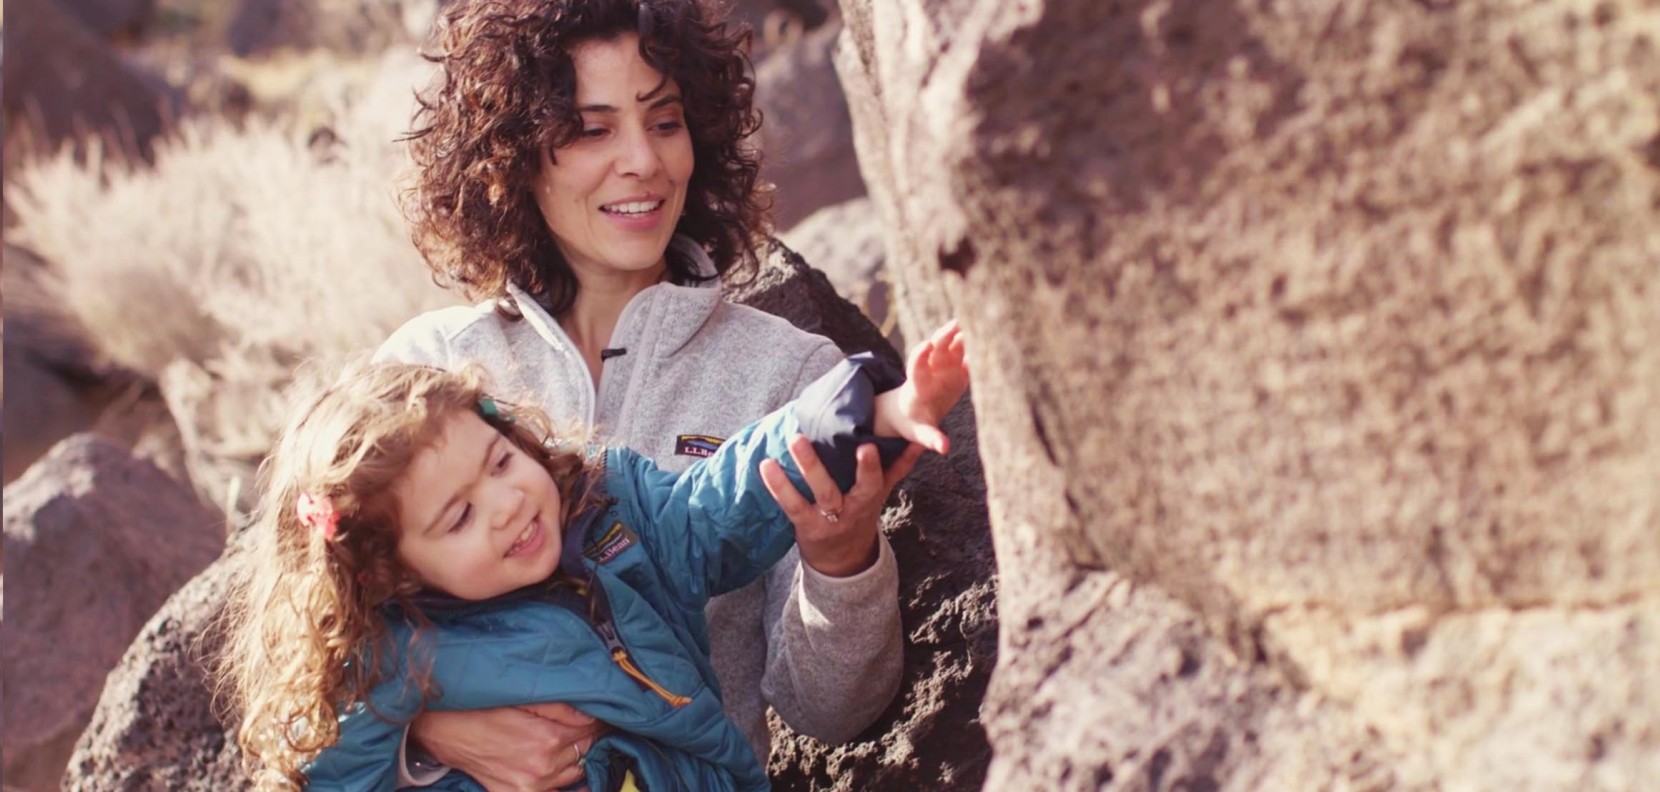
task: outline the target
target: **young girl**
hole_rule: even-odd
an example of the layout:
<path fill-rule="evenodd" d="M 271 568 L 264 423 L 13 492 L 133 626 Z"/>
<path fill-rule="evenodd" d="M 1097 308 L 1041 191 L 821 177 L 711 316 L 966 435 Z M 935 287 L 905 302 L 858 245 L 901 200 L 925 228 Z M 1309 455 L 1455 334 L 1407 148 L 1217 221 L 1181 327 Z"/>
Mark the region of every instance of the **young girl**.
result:
<path fill-rule="evenodd" d="M 853 482 L 855 448 L 871 440 L 891 459 L 911 440 L 941 453 L 948 449 L 937 423 L 968 387 L 962 336 L 950 324 L 912 353 L 906 381 L 870 356 L 857 356 L 833 369 L 795 400 L 725 441 L 714 455 L 676 477 L 626 448 L 586 454 L 580 441 L 555 439 L 536 413 L 491 400 L 477 376 L 397 363 L 356 370 L 314 398 L 285 431 L 265 468 L 266 484 L 240 589 L 229 612 L 225 680 L 242 717 L 239 740 L 261 787 L 382 790 L 396 787 L 405 725 L 420 712 L 566 702 L 615 728 L 582 752 L 587 785 L 598 792 L 635 784 L 642 790 L 767 789 L 767 775 L 743 735 L 724 715 L 708 652 L 704 605 L 710 597 L 748 584 L 782 556 L 792 544 L 791 523 L 771 493 L 789 485 L 816 502 L 792 448 L 808 442 L 844 492 Z M 452 770 L 431 788 L 478 790 L 472 779 Z"/>

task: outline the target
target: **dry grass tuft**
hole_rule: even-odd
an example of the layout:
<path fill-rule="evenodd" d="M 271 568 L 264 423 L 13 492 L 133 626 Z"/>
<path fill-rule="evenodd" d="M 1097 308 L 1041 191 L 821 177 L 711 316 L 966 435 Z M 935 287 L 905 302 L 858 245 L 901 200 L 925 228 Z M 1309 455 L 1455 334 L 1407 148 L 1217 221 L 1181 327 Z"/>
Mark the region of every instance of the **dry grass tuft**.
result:
<path fill-rule="evenodd" d="M 264 452 L 282 414 L 280 391 L 296 364 L 307 358 L 336 357 L 373 347 L 405 318 L 456 299 L 434 286 L 409 240 L 395 201 L 395 182 L 405 156 L 395 140 L 408 121 L 412 87 L 427 71 L 409 52 L 396 51 L 378 60 L 365 83 L 330 85 L 326 96 L 311 98 L 329 109 L 330 124 L 304 129 L 253 119 L 239 129 L 213 119 L 186 122 L 178 139 L 160 145 L 153 170 L 125 170 L 64 155 L 20 167 L 6 193 L 17 220 L 10 237 L 49 261 L 56 299 L 84 329 L 103 357 L 160 385 L 189 444 L 197 486 L 222 498 L 225 480 L 196 465 L 247 467 Z"/>

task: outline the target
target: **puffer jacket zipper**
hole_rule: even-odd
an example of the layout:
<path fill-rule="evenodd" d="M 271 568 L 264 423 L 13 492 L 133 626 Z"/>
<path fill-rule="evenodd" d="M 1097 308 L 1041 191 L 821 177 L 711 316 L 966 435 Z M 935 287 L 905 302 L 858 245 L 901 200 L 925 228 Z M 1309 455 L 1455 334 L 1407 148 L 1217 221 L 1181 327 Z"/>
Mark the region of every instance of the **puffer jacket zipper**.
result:
<path fill-rule="evenodd" d="M 603 586 L 596 576 L 590 575 L 588 582 L 589 598 L 592 607 L 591 620 L 594 628 L 604 644 L 613 661 L 625 673 L 647 690 L 653 692 L 675 708 L 684 707 L 692 701 L 690 697 L 674 694 L 650 678 L 633 660 L 617 629 Z"/>

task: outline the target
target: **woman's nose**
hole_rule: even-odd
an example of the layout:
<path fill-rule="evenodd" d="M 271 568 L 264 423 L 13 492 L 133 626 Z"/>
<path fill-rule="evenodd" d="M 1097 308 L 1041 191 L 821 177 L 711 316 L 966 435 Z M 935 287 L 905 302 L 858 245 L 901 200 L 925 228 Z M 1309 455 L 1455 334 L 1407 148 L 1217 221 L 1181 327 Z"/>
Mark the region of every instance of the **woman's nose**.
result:
<path fill-rule="evenodd" d="M 619 155 L 619 169 L 623 175 L 644 179 L 654 176 L 661 164 L 661 160 L 651 136 L 644 130 L 637 130 L 632 133 L 624 135 L 622 141 L 623 150 Z"/>

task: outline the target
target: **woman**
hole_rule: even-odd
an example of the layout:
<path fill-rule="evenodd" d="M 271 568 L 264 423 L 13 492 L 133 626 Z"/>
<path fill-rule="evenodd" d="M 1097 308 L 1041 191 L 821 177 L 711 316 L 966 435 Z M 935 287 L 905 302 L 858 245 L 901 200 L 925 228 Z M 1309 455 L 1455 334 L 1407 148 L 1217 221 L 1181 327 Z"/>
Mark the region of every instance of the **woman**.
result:
<path fill-rule="evenodd" d="M 485 302 L 424 314 L 394 333 L 378 357 L 453 367 L 475 361 L 489 368 L 499 391 L 538 405 L 557 418 L 595 424 L 608 441 L 635 449 L 674 471 L 711 452 L 724 437 L 788 400 L 843 357 L 834 344 L 769 315 L 721 300 L 717 276 L 756 264 L 753 250 L 765 231 L 764 201 L 757 191 L 758 158 L 743 145 L 759 126 L 744 54 L 749 31 L 728 31 L 700 0 L 473 0 L 450 7 L 441 23 L 438 82 L 422 99 L 410 138 L 418 176 L 407 197 L 416 242 L 439 280 Z M 813 484 L 816 508 L 791 489 L 774 490 L 796 527 L 798 547 L 755 585 L 712 601 L 708 609 L 712 657 L 729 712 L 764 764 L 771 744 L 763 713 L 770 704 L 794 729 L 830 742 L 846 741 L 871 723 L 897 691 L 901 665 L 896 566 L 877 525 L 881 504 L 921 451 L 913 445 L 885 474 L 872 447 L 859 449 L 856 485 L 844 496 L 823 472 Z M 577 762 L 599 727 L 569 707 L 426 714 L 410 728 L 411 742 L 441 764 L 431 775 L 412 753 L 409 781 L 422 782 L 452 765 L 494 789 L 546 789 L 578 779 Z"/>

